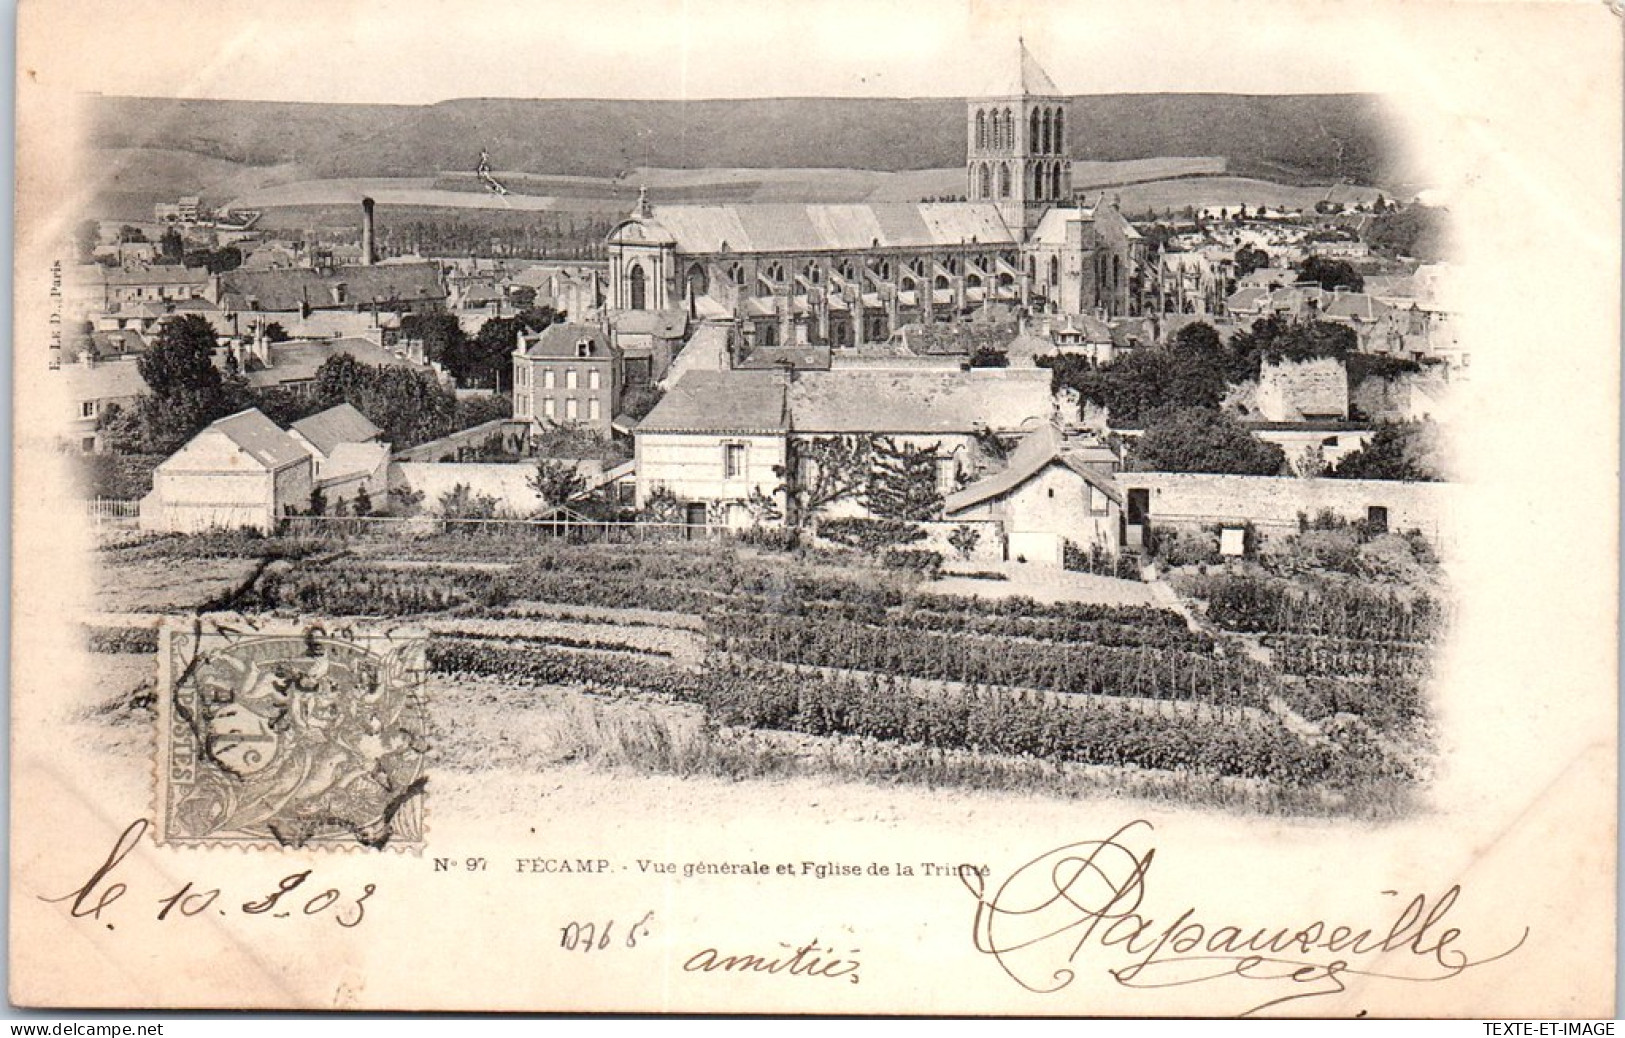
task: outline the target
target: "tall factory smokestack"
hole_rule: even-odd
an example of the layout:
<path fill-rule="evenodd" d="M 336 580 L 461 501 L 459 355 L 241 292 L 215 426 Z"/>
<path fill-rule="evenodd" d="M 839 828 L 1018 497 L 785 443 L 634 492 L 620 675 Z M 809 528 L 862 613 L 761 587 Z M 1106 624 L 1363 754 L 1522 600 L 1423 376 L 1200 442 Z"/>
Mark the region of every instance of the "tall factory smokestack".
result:
<path fill-rule="evenodd" d="M 363 217 L 362 222 L 361 247 L 363 265 L 373 265 L 376 261 L 374 210 L 375 204 L 373 199 L 365 196 L 362 200 Z"/>

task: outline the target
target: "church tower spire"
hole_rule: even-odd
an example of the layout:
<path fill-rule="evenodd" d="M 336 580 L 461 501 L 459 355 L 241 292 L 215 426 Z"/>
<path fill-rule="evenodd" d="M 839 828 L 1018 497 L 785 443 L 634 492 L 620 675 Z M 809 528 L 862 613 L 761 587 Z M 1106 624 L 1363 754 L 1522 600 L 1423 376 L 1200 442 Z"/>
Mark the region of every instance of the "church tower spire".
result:
<path fill-rule="evenodd" d="M 1034 228 L 1048 207 L 1071 202 L 1071 163 L 1065 138 L 1070 120 L 1070 102 L 1027 49 L 1024 38 L 1018 38 L 1015 55 L 981 96 L 967 100 L 967 200 L 997 202 L 1008 225 L 1024 234 Z"/>

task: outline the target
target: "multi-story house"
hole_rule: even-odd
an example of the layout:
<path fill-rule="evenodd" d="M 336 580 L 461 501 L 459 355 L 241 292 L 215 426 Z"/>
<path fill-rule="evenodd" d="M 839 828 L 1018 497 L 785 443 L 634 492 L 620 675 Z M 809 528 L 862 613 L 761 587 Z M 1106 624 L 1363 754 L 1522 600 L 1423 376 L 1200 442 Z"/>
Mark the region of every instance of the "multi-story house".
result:
<path fill-rule="evenodd" d="M 589 325 L 566 323 L 553 325 L 538 333 L 520 335 L 514 354 L 514 418 L 537 425 L 577 425 L 608 436 L 623 380 L 619 357 L 602 331 Z"/>

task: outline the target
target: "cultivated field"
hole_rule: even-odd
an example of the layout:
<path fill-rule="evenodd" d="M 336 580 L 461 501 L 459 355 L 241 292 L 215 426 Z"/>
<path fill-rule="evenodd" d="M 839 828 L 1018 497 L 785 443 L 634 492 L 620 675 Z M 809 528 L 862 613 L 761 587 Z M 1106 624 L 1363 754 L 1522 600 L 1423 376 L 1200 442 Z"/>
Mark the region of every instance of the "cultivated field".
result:
<path fill-rule="evenodd" d="M 1265 812 L 1388 815 L 1403 811 L 1427 771 L 1426 681 L 1430 648 L 1443 623 L 1437 605 L 1424 596 L 1331 587 L 1309 589 L 1252 575 L 1216 575 L 1189 583 L 1186 613 L 1160 607 L 951 595 L 917 573 L 879 568 L 854 554 L 769 552 L 723 544 L 600 546 L 536 543 L 451 532 L 404 543 L 381 535 L 342 542 L 229 535 L 169 539 L 102 551 L 105 597 L 122 615 L 92 618 L 92 649 L 125 657 L 151 648 L 154 617 L 134 616 L 144 595 L 157 613 L 210 608 L 302 618 L 391 617 L 429 629 L 442 767 L 461 772 L 585 762 L 649 773 L 743 777 L 804 776 L 1146 797 Z M 154 587 L 154 568 L 165 562 L 172 571 L 246 565 L 250 576 L 222 595 L 216 583 Z M 114 719 L 145 709 L 134 689 L 102 711 Z"/>

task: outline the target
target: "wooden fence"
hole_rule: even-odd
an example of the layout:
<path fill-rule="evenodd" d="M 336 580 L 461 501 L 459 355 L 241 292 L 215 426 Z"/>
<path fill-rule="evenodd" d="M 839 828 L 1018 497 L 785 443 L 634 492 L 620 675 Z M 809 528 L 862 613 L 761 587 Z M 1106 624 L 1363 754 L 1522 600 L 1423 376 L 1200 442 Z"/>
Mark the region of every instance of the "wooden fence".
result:
<path fill-rule="evenodd" d="M 100 498 L 85 501 L 86 515 L 98 522 L 139 519 L 140 501 L 124 500 Z"/>

